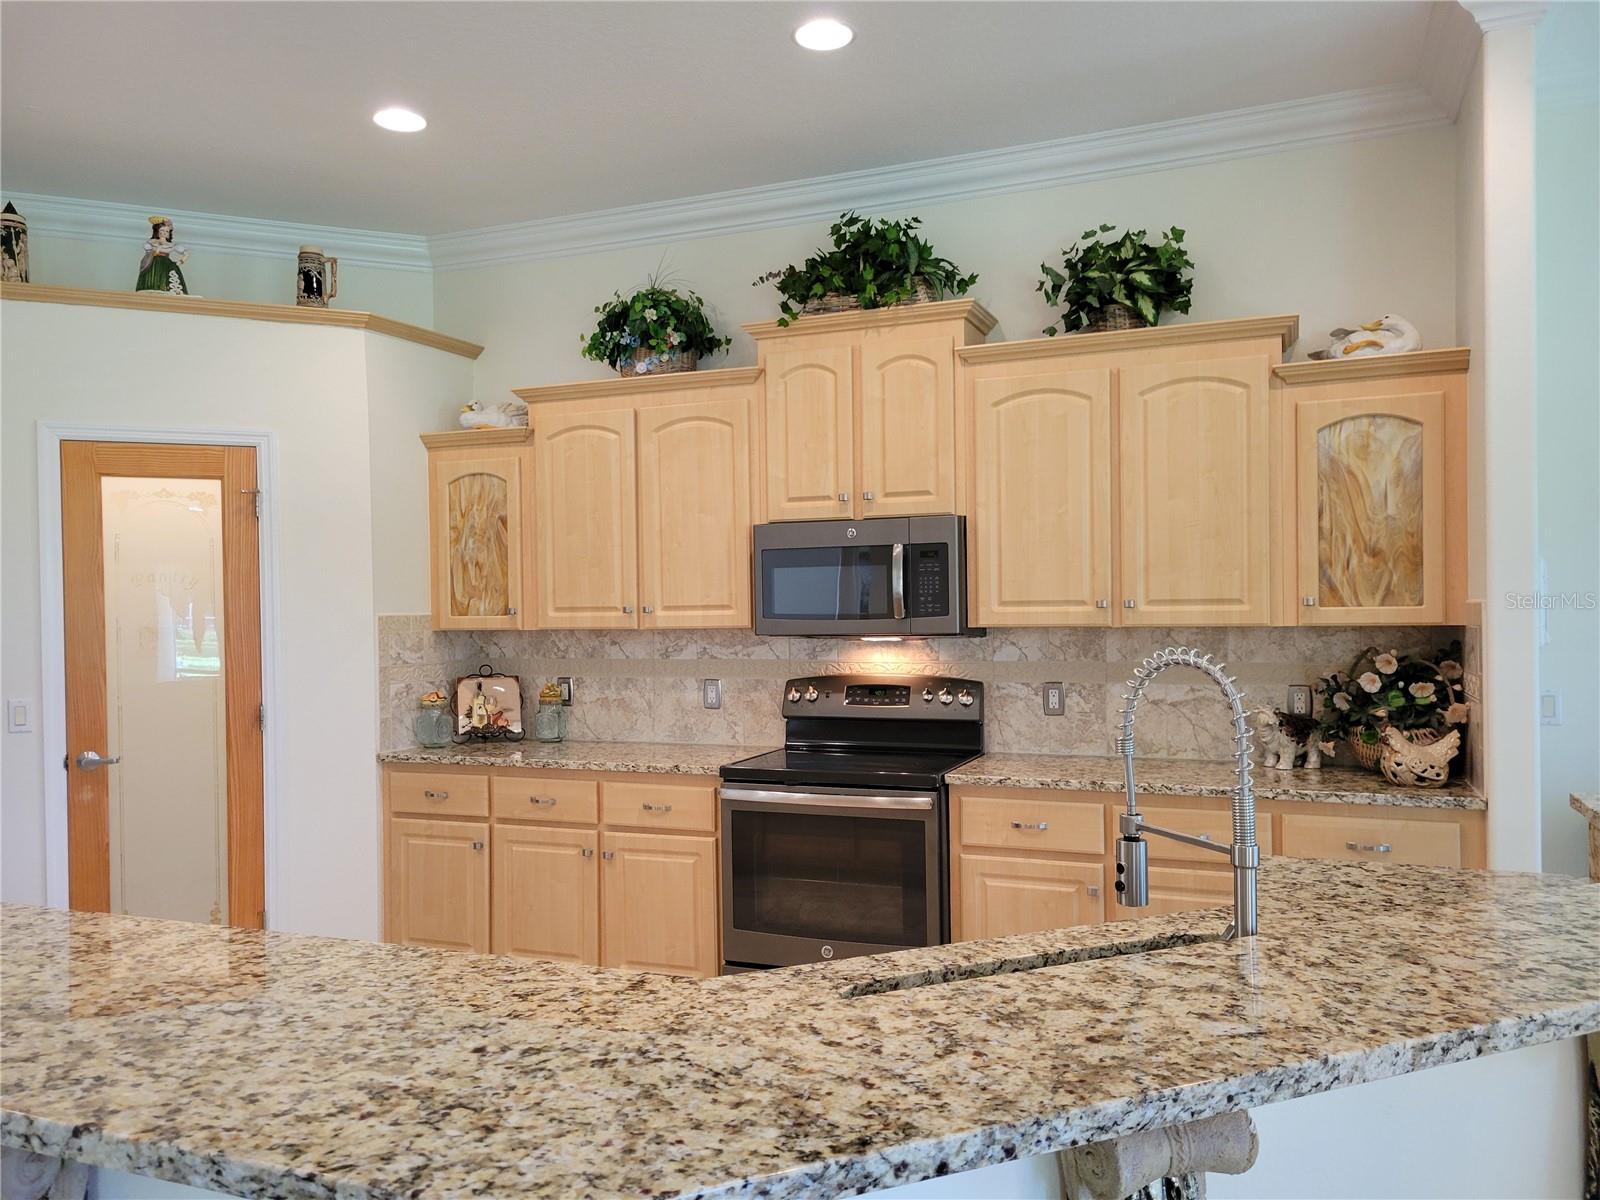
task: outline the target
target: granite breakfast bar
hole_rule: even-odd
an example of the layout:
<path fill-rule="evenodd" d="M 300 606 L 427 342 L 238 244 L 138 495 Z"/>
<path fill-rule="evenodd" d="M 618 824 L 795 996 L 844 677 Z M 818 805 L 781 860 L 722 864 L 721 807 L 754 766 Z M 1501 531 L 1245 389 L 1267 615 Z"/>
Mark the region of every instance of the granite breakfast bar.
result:
<path fill-rule="evenodd" d="M 1262 870 L 1261 936 L 1238 943 L 1212 940 L 1223 914 L 1200 912 L 701 981 L 374 944 L 18 907 L 3 910 L 5 1082 L 0 1127 L 2 1144 L 238 1195 L 319 1197 L 653 1195 L 808 1197 L 855 1194 L 1045 1154 L 1058 1148 L 1576 1037 L 1600 1027 L 1600 889 L 1571 878 L 1275 859 Z"/>

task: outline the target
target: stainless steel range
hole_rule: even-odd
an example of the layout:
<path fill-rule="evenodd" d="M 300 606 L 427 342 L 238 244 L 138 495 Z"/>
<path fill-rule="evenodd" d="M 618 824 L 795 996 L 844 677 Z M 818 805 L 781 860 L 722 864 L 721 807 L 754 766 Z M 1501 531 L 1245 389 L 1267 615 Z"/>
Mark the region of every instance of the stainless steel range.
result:
<path fill-rule="evenodd" d="M 947 772 L 983 752 L 983 684 L 952 678 L 825 675 L 793 679 L 784 687 L 785 747 L 721 767 L 723 942 L 726 973 L 941 944 L 949 939 Z"/>

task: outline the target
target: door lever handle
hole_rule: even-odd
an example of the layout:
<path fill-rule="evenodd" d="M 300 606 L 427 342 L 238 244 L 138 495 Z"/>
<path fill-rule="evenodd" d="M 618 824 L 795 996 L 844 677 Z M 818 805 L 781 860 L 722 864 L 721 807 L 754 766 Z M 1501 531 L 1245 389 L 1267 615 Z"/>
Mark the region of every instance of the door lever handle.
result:
<path fill-rule="evenodd" d="M 115 756 L 103 757 L 97 752 L 92 750 L 86 750 L 78 755 L 75 761 L 79 768 L 85 770 L 94 770 L 103 767 L 120 763 L 120 755 Z"/>

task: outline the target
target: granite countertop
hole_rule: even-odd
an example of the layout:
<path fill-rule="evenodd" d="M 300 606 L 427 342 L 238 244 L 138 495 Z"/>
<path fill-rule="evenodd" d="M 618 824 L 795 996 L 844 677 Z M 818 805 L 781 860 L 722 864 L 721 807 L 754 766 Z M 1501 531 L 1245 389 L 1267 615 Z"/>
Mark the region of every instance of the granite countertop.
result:
<path fill-rule="evenodd" d="M 1349 804 L 1483 810 L 1486 801 L 1466 782 L 1454 781 L 1434 790 L 1390 784 L 1381 774 L 1344 767 L 1282 771 L 1257 766 L 1253 774 L 1257 800 L 1286 800 Z M 956 786 L 1040 788 L 1086 791 L 1124 791 L 1123 760 L 1119 757 L 989 754 L 974 760 L 947 775 L 947 782 Z M 1229 796 L 1237 780 L 1233 763 L 1226 762 L 1139 758 L 1134 765 L 1139 795 Z"/>
<path fill-rule="evenodd" d="M 7 1055 L 0 1133 L 3 1144 L 255 1197 L 575 1196 L 830 1197 L 912 1181 L 1600 1029 L 1600 888 L 1571 878 L 1273 858 L 1262 866 L 1261 936 L 1238 943 L 1195 939 L 1221 928 L 1223 912 L 1191 913 L 702 981 L 386 945 L 13 906 L 0 911 L 0 1028 Z"/>
<path fill-rule="evenodd" d="M 1600 826 L 1600 794 L 1572 793 L 1569 798 L 1570 806 L 1587 820 L 1591 826 Z"/>
<path fill-rule="evenodd" d="M 505 767 L 716 776 L 721 765 L 754 755 L 772 747 L 635 742 L 565 741 L 554 744 L 528 739 L 517 743 L 492 742 L 470 743 L 439 748 L 416 747 L 380 752 L 379 762 Z"/>

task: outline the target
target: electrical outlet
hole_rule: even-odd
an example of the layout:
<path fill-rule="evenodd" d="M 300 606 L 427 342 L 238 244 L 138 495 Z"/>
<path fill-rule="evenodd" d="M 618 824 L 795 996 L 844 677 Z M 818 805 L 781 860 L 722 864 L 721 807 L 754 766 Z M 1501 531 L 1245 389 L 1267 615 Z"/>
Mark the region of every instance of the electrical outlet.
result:
<path fill-rule="evenodd" d="M 574 699 L 574 686 L 572 677 L 560 676 L 555 679 L 561 695 L 561 704 L 565 706 L 572 706 Z"/>
<path fill-rule="evenodd" d="M 1287 704 L 1287 712 L 1292 715 L 1312 715 L 1312 688 L 1308 685 L 1290 685 L 1288 689 Z"/>
<path fill-rule="evenodd" d="M 1064 716 L 1064 694 L 1063 683 L 1059 682 L 1045 682 L 1042 689 L 1044 714 L 1050 716 Z"/>
<path fill-rule="evenodd" d="M 720 709 L 722 705 L 722 680 L 713 678 L 702 679 L 702 699 L 704 708 L 710 710 Z"/>

